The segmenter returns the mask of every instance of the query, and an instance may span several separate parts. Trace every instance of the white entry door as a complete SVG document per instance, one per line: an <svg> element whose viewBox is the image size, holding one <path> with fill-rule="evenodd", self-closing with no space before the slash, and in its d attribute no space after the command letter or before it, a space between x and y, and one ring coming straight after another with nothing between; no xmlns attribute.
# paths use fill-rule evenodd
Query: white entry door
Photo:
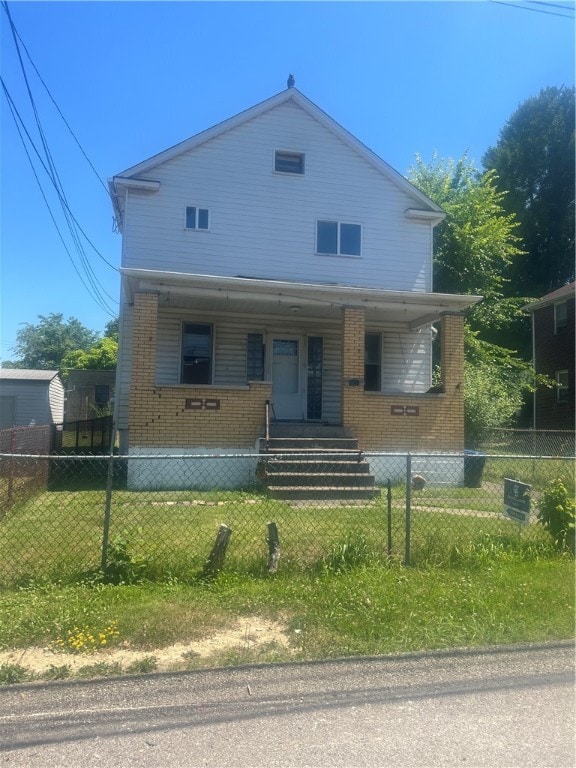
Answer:
<svg viewBox="0 0 576 768"><path fill-rule="evenodd" d="M303 340L300 336L273 336L272 341L272 400L275 418L283 420L302 420L304 416L304 377L302 371Z"/></svg>

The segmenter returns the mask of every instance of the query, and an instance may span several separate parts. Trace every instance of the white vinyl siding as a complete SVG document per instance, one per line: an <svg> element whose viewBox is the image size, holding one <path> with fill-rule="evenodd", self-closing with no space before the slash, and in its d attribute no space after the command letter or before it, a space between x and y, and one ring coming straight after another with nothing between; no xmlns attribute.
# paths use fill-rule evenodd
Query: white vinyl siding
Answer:
<svg viewBox="0 0 576 768"><path fill-rule="evenodd" d="M61 424L64 420L64 387L60 378L56 377L49 381L45 380L41 381L13 380L5 379L0 382L0 392L2 397L13 398L13 426L21 426L53 424Z"/></svg>
<svg viewBox="0 0 576 768"><path fill-rule="evenodd" d="M408 219L404 211L415 206L413 199L295 104L285 103L179 156L146 171L146 176L161 182L157 193L129 189L124 230L123 267L225 276L245 275L271 279L333 283L392 290L428 291L432 286L432 225L427 221ZM362 259L332 259L327 269L326 257L315 254L316 223L320 220L362 223ZM292 146L305 150L306 174L270 173L270 160L277 148ZM211 214L209 238L190 237L182 225L182 212L191 201L199 201Z"/></svg>
<svg viewBox="0 0 576 768"><path fill-rule="evenodd" d="M163 309L159 314L156 380L157 385L174 386L179 385L180 338L182 322L210 322L214 329L214 386L246 386L247 339L249 333L260 333L266 336L265 328L272 332L305 334L304 326L312 322L304 318L302 323L289 326L279 324L278 318L266 317L252 319L242 316L197 315L182 309ZM324 340L323 381L323 419L337 423L340 417L340 354L340 330L332 323L325 326L314 326L314 333L309 335L322 336Z"/></svg>
<svg viewBox="0 0 576 768"><path fill-rule="evenodd" d="M432 355L432 342L431 331L427 329L411 332L400 327L386 326L382 329L382 377L381 388L383 392L394 393L424 393L431 387Z"/></svg>
<svg viewBox="0 0 576 768"><path fill-rule="evenodd" d="M317 324L305 318L288 326L279 324L271 317L253 318L237 316L198 316L181 309L163 309L159 316L158 343L156 378L158 384L179 385L180 334L182 321L211 323L214 327L215 347L213 385L218 386L246 386L246 353L247 337L249 333L264 333L264 328L268 329L267 333L291 333L307 335L322 336L324 340L323 383L323 416L337 421L340 407L341 359L341 343L340 328L335 324ZM431 335L428 329L411 332L399 326L388 325L369 331L382 334L382 368L381 391L386 392L406 392L419 393L427 391L431 385Z"/></svg>

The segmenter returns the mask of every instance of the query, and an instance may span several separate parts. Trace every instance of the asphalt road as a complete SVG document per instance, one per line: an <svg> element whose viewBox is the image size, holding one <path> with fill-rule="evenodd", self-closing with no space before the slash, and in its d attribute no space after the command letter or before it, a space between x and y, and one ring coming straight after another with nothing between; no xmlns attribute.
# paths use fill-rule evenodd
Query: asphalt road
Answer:
<svg viewBox="0 0 576 768"><path fill-rule="evenodd" d="M87 682L80 681L12 686L0 690L0 765L33 768L82 766L178 768L184 766L283 768L310 766L325 768L399 766L403 768L453 766L504 768L569 768L576 765L574 729L575 718L574 645L566 643L513 647L479 651L460 651L298 664L258 666Z"/></svg>

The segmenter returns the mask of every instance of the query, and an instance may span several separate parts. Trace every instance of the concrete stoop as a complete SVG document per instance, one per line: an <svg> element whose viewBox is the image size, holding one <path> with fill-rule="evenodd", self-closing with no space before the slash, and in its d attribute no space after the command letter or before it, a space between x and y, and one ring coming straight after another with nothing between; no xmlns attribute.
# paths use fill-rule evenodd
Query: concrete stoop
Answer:
<svg viewBox="0 0 576 768"><path fill-rule="evenodd" d="M259 475L270 497L283 500L367 500L375 498L381 492L375 486L375 481L367 462L359 451L357 441L339 427L290 424L283 427L273 425L269 441L261 440L260 452L264 455L260 463Z"/></svg>

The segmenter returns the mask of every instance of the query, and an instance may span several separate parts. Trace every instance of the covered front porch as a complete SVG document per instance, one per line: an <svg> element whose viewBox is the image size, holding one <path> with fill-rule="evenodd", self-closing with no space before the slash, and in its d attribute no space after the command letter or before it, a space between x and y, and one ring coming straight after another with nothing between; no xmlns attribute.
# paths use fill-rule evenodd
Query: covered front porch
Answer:
<svg viewBox="0 0 576 768"><path fill-rule="evenodd" d="M361 450L460 450L463 446L463 317L459 312L477 301L478 297L378 290L329 285L302 284L237 277L229 278L123 269L123 283L130 308L125 312L122 354L131 361L130 377L119 396L117 422L125 449L255 450L266 429L266 413L273 422L341 425L357 439ZM439 322L442 342L442 388L431 392L433 323Z"/></svg>

